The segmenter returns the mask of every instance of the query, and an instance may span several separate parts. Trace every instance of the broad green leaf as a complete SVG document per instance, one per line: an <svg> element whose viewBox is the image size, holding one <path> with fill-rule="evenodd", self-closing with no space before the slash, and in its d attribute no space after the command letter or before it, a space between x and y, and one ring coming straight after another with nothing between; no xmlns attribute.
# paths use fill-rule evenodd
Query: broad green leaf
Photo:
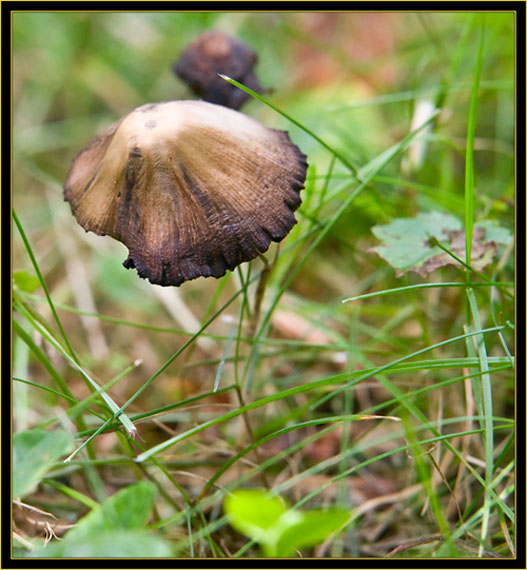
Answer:
<svg viewBox="0 0 527 570"><path fill-rule="evenodd" d="M167 557L171 555L170 545L152 534L144 528L152 511L156 490L154 485L146 480L121 490L94 508L78 522L74 528L67 532L62 541L52 543L33 554L39 557L77 557L81 558L102 557Z"/></svg>
<svg viewBox="0 0 527 570"><path fill-rule="evenodd" d="M373 227L372 231L384 244L371 248L396 269L399 276L408 271L413 271L424 277L436 269L448 264L459 264L454 258L437 246L430 243L431 238L435 238L446 248L461 259L465 259L465 234L460 220L450 215L436 212L418 214L415 218L397 218L387 225ZM508 244L512 238L509 230L500 227L491 221L477 222L474 227L471 259L473 268L479 270L492 262L497 252L497 244Z"/></svg>
<svg viewBox="0 0 527 570"><path fill-rule="evenodd" d="M499 244L507 245L513 242L513 236L510 230L506 228L500 226L493 220L486 220L475 223L475 228L483 228L485 231L485 241L493 241Z"/></svg>
<svg viewBox="0 0 527 570"><path fill-rule="evenodd" d="M260 543L274 541L274 531L281 517L287 510L287 505L281 497L271 496L262 490L239 490L226 497L224 504L224 509L230 523L235 529Z"/></svg>
<svg viewBox="0 0 527 570"><path fill-rule="evenodd" d="M62 558L142 558L171 557L171 549L169 543L144 530L127 530L119 529L102 532L94 532L88 536L78 536L71 539L65 538L61 542L56 541L33 553L31 557Z"/></svg>
<svg viewBox="0 0 527 570"><path fill-rule="evenodd" d="M225 501L224 508L231 525L237 530L259 543L265 555L269 557L284 557L291 556L296 549L314 545L322 542L331 534L339 529L350 519L349 512L338 509L303 511L288 508L286 502L280 497L272 496L262 490L240 490L227 497Z"/></svg>
<svg viewBox="0 0 527 570"><path fill-rule="evenodd" d="M13 283L16 288L27 293L34 293L40 286L40 282L37 276L31 274L25 270L19 270L13 272Z"/></svg>
<svg viewBox="0 0 527 570"><path fill-rule="evenodd" d="M326 539L345 525L350 520L350 513L344 510L335 508L331 508L326 510L314 510L302 512L303 516L301 520L285 529L282 533L277 545L277 551L276 555L280 557L287 557L292 555L295 550L316 545L321 543Z"/></svg>
<svg viewBox="0 0 527 570"><path fill-rule="evenodd" d="M13 438L13 484L12 493L14 499L25 496L33 491L49 469L63 456L67 454L73 446L72 438L65 431L26 430L15 434Z"/></svg>
<svg viewBox="0 0 527 570"><path fill-rule="evenodd" d="M143 481L123 489L104 501L79 521L77 525L65 535L65 541L85 539L90 540L96 535L118 530L141 529L145 527L153 507L155 495L155 487L151 482Z"/></svg>
<svg viewBox="0 0 527 570"><path fill-rule="evenodd" d="M435 237L440 241L448 239L446 232L461 229L461 222L451 216L438 213L420 214L415 218L411 219L396 218L388 225L372 227L372 233L386 244L372 248L391 265L401 272L423 265L425 261L442 252L439 247L431 247L428 242L431 236Z"/></svg>

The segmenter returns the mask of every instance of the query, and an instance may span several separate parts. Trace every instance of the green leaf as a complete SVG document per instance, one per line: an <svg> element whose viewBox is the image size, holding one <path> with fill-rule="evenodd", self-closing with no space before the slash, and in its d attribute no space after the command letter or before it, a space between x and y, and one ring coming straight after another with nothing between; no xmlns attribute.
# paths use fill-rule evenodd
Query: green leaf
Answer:
<svg viewBox="0 0 527 570"><path fill-rule="evenodd" d="M398 277L408 271L413 271L424 277L436 269L448 264L459 264L456 260L436 245L431 245L431 238L435 239L462 260L465 256L465 234L460 220L450 215L437 212L419 213L415 218L395 218L390 224L372 227L373 234L385 243L371 249L377 253L396 269ZM474 225L472 252L472 268L479 271L491 262L497 253L497 244L509 244L512 238L510 231L500 227L492 221L482 221Z"/></svg>
<svg viewBox="0 0 527 570"><path fill-rule="evenodd" d="M452 216L434 212L427 214L421 213L415 218L396 218L390 224L382 226L373 226L372 233L386 244L372 248L391 265L401 272L420 266L427 260L441 252L440 248L429 246L430 237L435 237L440 241L447 241L447 232L461 229L461 222Z"/></svg>
<svg viewBox="0 0 527 570"><path fill-rule="evenodd" d="M34 275L29 274L26 270L19 270L13 272L13 281L14 287L20 290L30 294L34 293L40 286L40 282L38 278Z"/></svg>
<svg viewBox="0 0 527 570"><path fill-rule="evenodd" d="M144 530L124 530L120 529L101 533L94 533L88 537L77 537L73 539L64 538L62 542L54 542L32 554L32 557L61 558L137 558L170 557L172 553L169 543Z"/></svg>
<svg viewBox="0 0 527 570"><path fill-rule="evenodd" d="M482 228L485 232L485 241L492 241L498 244L507 245L511 244L513 240L513 236L512 232L508 229L500 226L493 220L486 220L475 223L475 228Z"/></svg>
<svg viewBox="0 0 527 570"><path fill-rule="evenodd" d="M292 555L296 549L312 546L322 543L326 539L332 534L344 526L350 519L350 513L344 510L335 508L331 508L326 510L314 510L302 512L303 516L302 520L284 530L277 545L277 556L283 557L287 557Z"/></svg>
<svg viewBox="0 0 527 570"><path fill-rule="evenodd" d="M235 529L261 544L264 554L269 557L287 557L292 555L296 549L314 545L320 543L333 533L339 529L350 519L349 512L338 509L303 511L288 508L287 503L281 498L260 490L238 490L225 499L224 509L231 524Z"/></svg>
<svg viewBox="0 0 527 570"><path fill-rule="evenodd" d="M143 481L121 490L95 507L85 516L67 533L62 541L53 543L35 553L34 556L43 557L79 557L83 558L100 557L167 557L171 555L171 549L169 544L145 529L153 507L156 489L152 483Z"/></svg>
<svg viewBox="0 0 527 570"><path fill-rule="evenodd" d="M27 430L15 434L13 438L13 499L22 497L32 492L46 473L59 459L70 451L73 446L72 438L64 431Z"/></svg>
<svg viewBox="0 0 527 570"><path fill-rule="evenodd" d="M274 529L278 523L281 517L288 509L286 502L280 496L271 496L264 491L258 490L238 490L226 497L224 504L224 509L230 523L235 529L261 543L270 541L270 534L274 534Z"/></svg>
<svg viewBox="0 0 527 570"><path fill-rule="evenodd" d="M76 526L67 533L64 540L70 541L83 539L90 540L96 535L118 530L124 530L141 529L145 527L153 507L156 489L152 483L143 481L121 490L90 511L86 516L82 518Z"/></svg>

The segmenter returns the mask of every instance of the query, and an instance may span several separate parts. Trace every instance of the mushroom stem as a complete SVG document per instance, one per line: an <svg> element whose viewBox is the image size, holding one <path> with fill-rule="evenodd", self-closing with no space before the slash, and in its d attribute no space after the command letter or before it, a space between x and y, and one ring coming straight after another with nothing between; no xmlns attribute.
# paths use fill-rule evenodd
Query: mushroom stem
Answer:
<svg viewBox="0 0 527 570"><path fill-rule="evenodd" d="M261 307L267 284L272 270L276 261L276 256L271 264L264 255L260 253L259 256L264 265L262 269L255 294L254 306L249 323L249 338L254 339L259 321L261 311ZM256 440L251 426L249 413L245 412L242 416L250 440L254 443ZM242 389L237 383L236 390L240 406L245 407L244 398L244 394ZM265 471L261 471L262 479L264 485L267 489L271 489L270 483L268 479ZM256 446L254 453L258 463L262 463L258 448Z"/></svg>
<svg viewBox="0 0 527 570"><path fill-rule="evenodd" d="M256 441L251 425L249 412L245 411L241 416L243 419L244 424L251 443L255 443ZM237 384L235 388L237 394L238 400L241 407L245 407L245 401L241 387ZM261 473L262 480L265 488L270 489L272 488L269 481L265 469ZM258 447L255 447L253 451L257 464L262 464L262 459Z"/></svg>
<svg viewBox="0 0 527 570"><path fill-rule="evenodd" d="M263 254L258 254L264 265L264 266L261 272L257 287L255 294L254 306L249 327L249 334L250 338L254 338L258 324L261 311L261 306L266 288L274 263L270 264L267 259Z"/></svg>

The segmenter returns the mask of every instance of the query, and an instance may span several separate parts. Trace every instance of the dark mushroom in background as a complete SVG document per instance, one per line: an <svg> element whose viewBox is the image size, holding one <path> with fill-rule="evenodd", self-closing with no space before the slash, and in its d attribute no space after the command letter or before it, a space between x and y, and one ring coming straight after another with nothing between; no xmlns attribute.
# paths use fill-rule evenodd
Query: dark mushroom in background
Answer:
<svg viewBox="0 0 527 570"><path fill-rule="evenodd" d="M296 223L294 212L302 202L299 193L303 187L307 167L305 155L291 142L286 132L270 129L254 119L225 107L198 101L175 101L143 105L110 126L89 146L76 157L65 184L64 195L80 225L87 231L113 237L128 246L129 254L123 265L127 268L136 268L140 276L155 284L178 286L185 281L202 276L220 277L241 263L252 259L267 250L271 241L280 242Z"/></svg>
<svg viewBox="0 0 527 570"><path fill-rule="evenodd" d="M173 67L174 72L190 87L194 94L206 101L238 110L250 96L217 76L218 72L238 81L259 94L263 91L252 69L257 61L257 54L253 49L243 42L231 37L220 31L214 30L202 34L185 49Z"/></svg>

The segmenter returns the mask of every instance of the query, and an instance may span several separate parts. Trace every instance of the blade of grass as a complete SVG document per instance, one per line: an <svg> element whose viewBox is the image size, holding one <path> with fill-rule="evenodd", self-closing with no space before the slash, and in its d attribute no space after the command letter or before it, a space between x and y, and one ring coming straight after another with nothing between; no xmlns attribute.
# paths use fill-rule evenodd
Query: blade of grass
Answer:
<svg viewBox="0 0 527 570"><path fill-rule="evenodd" d="M82 316L86 316L96 318L102 321L124 326L134 328L155 332L179 335L191 336L196 333L186 330L167 327L161 327L144 323L135 322L99 313L81 310L76 307L59 303L55 303L55 307L62 310ZM22 297L40 303L45 302L45 300L37 295L25 292L16 292ZM207 333L203 331L201 335L214 340L225 340L229 337L225 335L211 333ZM241 337L246 342L250 342L252 339Z"/></svg>
<svg viewBox="0 0 527 570"><path fill-rule="evenodd" d="M36 322L23 305L19 303L15 303L15 307L46 340L74 367L79 371L82 376L93 389L98 392L105 402L122 424L128 434L133 438L136 434L136 428L130 420L108 394L103 391L96 381L91 378L84 370L49 333L40 323Z"/></svg>
<svg viewBox="0 0 527 570"><path fill-rule="evenodd" d="M25 342L37 359L44 367L59 388L61 394L70 401L76 401L68 386L66 381L56 368L53 365L50 360L45 354L37 345L33 340L31 336L17 320L13 318L13 331Z"/></svg>
<svg viewBox="0 0 527 570"><path fill-rule="evenodd" d="M290 122L305 132L325 148L350 170L355 177L355 178L360 179L357 167L352 164L335 149L319 137L315 133L283 111L275 106L259 94L235 80L223 74L219 73L217 75L229 83L235 86L271 108L276 112L286 118Z"/></svg>
<svg viewBox="0 0 527 570"><path fill-rule="evenodd" d="M293 425L289 425L274 432L268 434L251 443L235 455L225 462L223 466L207 481L198 498L199 501L222 475L226 471L235 463L253 450L267 442L293 431L300 430L304 428L326 424L331 424L343 422L350 422L360 420L362 414L344 414L304 421Z"/></svg>
<svg viewBox="0 0 527 570"><path fill-rule="evenodd" d="M123 370L117 374L101 387L101 391L105 392L111 389L115 385L119 382L127 375L141 365L142 361L139 358L129 365ZM81 410L85 408L96 399L98 395L97 392L93 392L83 400L79 402L71 411Z"/></svg>
<svg viewBox="0 0 527 570"><path fill-rule="evenodd" d="M494 324L498 324L498 320L496 312L496 305L497 289L493 287L490 293L490 306L492 319ZM502 333L499 333L499 338L505 353L512 361L512 356L510 351L507 345L507 343ZM495 275L493 275L492 279L495 283Z"/></svg>
<svg viewBox="0 0 527 570"><path fill-rule="evenodd" d="M318 221L319 216L322 209L329 185L332 178L335 161L335 156L333 155L330 162L327 173L325 177L324 181L319 197L317 205L313 212L310 226L308 227L310 230L314 223Z"/></svg>
<svg viewBox="0 0 527 570"><path fill-rule="evenodd" d="M40 390L43 390L66 400L70 403L76 405L77 401L76 399L51 388L42 385L20 377L13 376L12 380L16 382L20 382L36 388ZM70 413L70 409L68 409L66 413ZM53 421L58 421L57 419Z"/></svg>
<svg viewBox="0 0 527 570"><path fill-rule="evenodd" d="M399 432L386 434L376 440L369 438L361 445L357 445L345 452L324 460L274 487L273 491L277 493L291 489L300 481L333 467L342 460L347 460L349 465L351 458L355 455L360 457L365 454L369 455L368 450L386 441L391 441L395 437L403 437L405 432ZM328 486L373 463L402 450L408 450L412 447L408 444L395 450L391 450L380 455L376 453L373 457L354 465L344 473L335 476L297 503L297 507L313 498ZM440 434L434 425L457 423L467 418L451 418L434 422L432 426L437 436L420 442L416 445L428 445L432 443L439 442L450 447L449 439L453 438L452 432L446 435ZM293 452L303 442L299 442L276 456L269 459L260 466L253 468L253 472L274 464L276 460L291 456ZM243 475L236 481L229 484L225 489L236 488L252 478L251 471ZM483 429L461 431L457 435L466 436L481 433ZM467 465L477 480L483 482L476 469L471 466ZM504 511L511 521L514 515L511 510L504 504ZM514 429L512 425L505 423L500 429ZM419 430L428 430L429 426L424 425L417 428ZM460 461L467 461L461 456ZM505 418L503 422L509 422ZM496 500L500 500L496 494Z"/></svg>
<svg viewBox="0 0 527 570"><path fill-rule="evenodd" d="M472 272L482 278L485 282L491 286L496 286L506 295L510 298L514 298L514 294L511 293L504 288L499 286L496 282L491 279L487 278L484 274L478 271L464 261L447 248L442 244L433 236L429 238L430 245L438 247L444 251L459 263L467 269L467 277ZM470 283L467 279L467 284Z"/></svg>
<svg viewBox="0 0 527 570"><path fill-rule="evenodd" d="M229 350L235 335L237 331L238 326L236 324L231 327L231 331L225 345L218 367L215 380L214 385L213 391L216 392L218 390L225 363L227 359Z"/></svg>
<svg viewBox="0 0 527 570"><path fill-rule="evenodd" d="M234 360L234 377L236 386L241 386L240 377L240 368L239 364L242 359L241 354L241 349L242 329L245 317L249 320L251 319L251 314L249 298L247 289L252 266L250 263L247 269L247 278L243 279L243 271L239 270L240 279L243 292L243 296L240 305L239 310L238 327L236 337ZM254 341L251 337L250 342Z"/></svg>
<svg viewBox="0 0 527 570"><path fill-rule="evenodd" d="M87 408L89 404L99 397L98 392L93 392L83 400L79 402L74 398L48 387L23 378L13 377L13 381L20 382L29 385L38 389L46 391L63 398L74 405L65 412L70 416ZM128 374L140 364L137 360L118 374L107 383L101 387L102 390L107 391ZM55 418L38 425L39 428L43 429L48 427L59 421L59 418ZM92 414L102 421L103 417L94 410L88 409L88 412Z"/></svg>
<svg viewBox="0 0 527 570"><path fill-rule="evenodd" d="M59 482L49 478L43 479L43 483L51 486L60 492L72 499L78 502L91 509L98 507L99 503L96 501L76 490Z"/></svg>
<svg viewBox="0 0 527 570"><path fill-rule="evenodd" d="M483 406L484 418L483 422L484 432L485 466L485 489L483 510L481 540L485 541L487 536L490 518L491 502L490 490L492 486L492 481L494 469L494 436L492 395L492 387L490 378L487 354L484 337L479 335L476 339L480 364L480 369L483 373L481 377L481 393ZM481 325L477 303L473 290L469 288L466 291L470 307L475 328L480 331Z"/></svg>
<svg viewBox="0 0 527 570"><path fill-rule="evenodd" d="M177 329L158 327L124 320L97 313L83 311L71 306L55 303L56 307L69 312L86 316L90 316L105 321L125 326L165 333L192 336L194 333ZM302 340L268 338L264 338L261 343L271 346L283 346L304 349L331 351L346 350L350 347L348 343L319 344L306 342ZM402 288L396 288L380 292L376 292L349 298L350 301L381 295L386 295L405 290L406 286ZM214 334L204 332L200 333L215 340L226 341L230 338L226 335ZM36 301L43 302L46 300L32 294L24 293L24 297L30 298ZM213 359L209 360L202 360L199 365L204 364L219 364L219 359ZM253 343L253 338L246 337L239 335L239 342ZM470 286L474 287L487 286L487 283L471 283ZM427 284L420 284L407 287L414 288L426 288ZM466 284L460 282L457 286L454 282L452 286L466 287ZM503 286L511 286L515 283L501 282ZM437 286L450 286L449 283L442 284L438 282ZM512 364L514 359L507 350L507 352L511 359ZM234 358L226 358L227 363ZM498 326L497 321L494 325ZM273 352L268 354L272 356Z"/></svg>
<svg viewBox="0 0 527 570"><path fill-rule="evenodd" d="M463 288L468 286L472 287L484 286L491 287L498 282L493 281L492 283L476 283L450 282L424 283L407 286L376 292L350 297L341 301L343 303L392 294L420 289L447 287L461 287ZM501 286L514 286L514 282L501 282Z"/></svg>
<svg viewBox="0 0 527 570"><path fill-rule="evenodd" d="M223 388L220 388L214 392L206 392L171 404L132 416L132 420L136 423L145 420L154 418L171 412L177 408L193 404L207 397L224 393L229 391L235 389L235 385L230 385ZM75 437L80 438L89 436L93 434L96 428L75 434ZM103 426L104 430L109 429L114 429L118 426L107 420Z"/></svg>
<svg viewBox="0 0 527 570"><path fill-rule="evenodd" d="M476 24L476 14L473 14L466 23L453 56L449 67L444 75L441 79L435 99L435 104L436 108L443 108L445 104L448 93L452 91L467 89L467 86L459 85L450 85L455 76L459 67L464 60L465 54L469 45L469 40Z"/></svg>
<svg viewBox="0 0 527 570"><path fill-rule="evenodd" d="M451 538L454 541L459 539L466 533L470 533L477 523L484 515L484 507L481 507L467 520L454 531ZM491 507L500 503L500 506L504 505L508 496L514 492L515 486L513 485L508 487L498 495L495 494ZM515 519L514 513L508 508L503 513L512 521L516 520ZM493 493L495 493L493 488Z"/></svg>
<svg viewBox="0 0 527 570"><path fill-rule="evenodd" d="M328 112L340 112L359 109L369 106L375 106L410 101L429 95L435 96L435 105L438 109L444 106L444 102L447 92L461 92L471 90L473 83L460 82L454 85L449 85L449 81L453 78L457 70L458 64L463 60L455 55L453 60L452 71L447 74L446 79L437 84L409 90L383 94L376 96L364 98L349 103L339 104L334 104L328 108ZM514 88L514 83L507 80L485 80L480 82L480 88L488 90L506 90ZM460 42L459 47L462 51L466 48L465 41L462 35ZM472 28L469 23L463 35L470 35Z"/></svg>
<svg viewBox="0 0 527 570"><path fill-rule="evenodd" d="M478 50L470 103L468 120L465 165L465 220L466 242L466 262L467 266L471 266L471 259L473 232L474 216L474 144L475 135L479 85L483 61L484 27L483 15L481 15L479 45ZM467 282L470 278L470 271L467 269Z"/></svg>
<svg viewBox="0 0 527 570"><path fill-rule="evenodd" d="M466 349L468 357L474 362L468 368L472 371L476 371L479 363L474 342L473 337L466 337ZM478 413L482 417L484 416L483 403L482 399L480 382L476 381L472 381L471 383L475 405ZM465 324L462 329L467 333L471 331L471 327Z"/></svg>
<svg viewBox="0 0 527 570"><path fill-rule="evenodd" d="M34 254L28 239L16 213L14 209L12 211L12 215L32 264L45 294L47 300L54 319L70 355L77 364L79 363L76 355L70 344L61 322L59 318L45 282Z"/></svg>

